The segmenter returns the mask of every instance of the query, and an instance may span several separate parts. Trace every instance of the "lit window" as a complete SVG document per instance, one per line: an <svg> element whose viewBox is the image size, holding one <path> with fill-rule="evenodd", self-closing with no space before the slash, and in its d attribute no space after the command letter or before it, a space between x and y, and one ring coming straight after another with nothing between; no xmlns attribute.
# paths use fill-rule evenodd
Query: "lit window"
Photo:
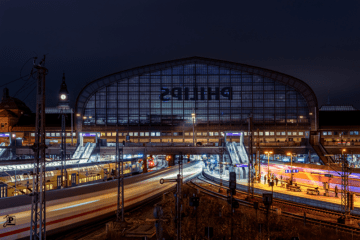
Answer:
<svg viewBox="0 0 360 240"><path fill-rule="evenodd" d="M51 133L51 136L55 136L55 133Z"/></svg>
<svg viewBox="0 0 360 240"><path fill-rule="evenodd" d="M145 136L149 136L149 132L145 132Z"/></svg>
<svg viewBox="0 0 360 240"><path fill-rule="evenodd" d="M213 136L215 134L213 132L209 132L209 136Z"/></svg>
<svg viewBox="0 0 360 240"><path fill-rule="evenodd" d="M134 136L138 136L138 132L134 132Z"/></svg>
<svg viewBox="0 0 360 240"><path fill-rule="evenodd" d="M35 137L35 133L31 133L31 136L34 137Z"/></svg>
<svg viewBox="0 0 360 240"><path fill-rule="evenodd" d="M269 132L265 132L265 136L269 136Z"/></svg>
<svg viewBox="0 0 360 240"><path fill-rule="evenodd" d="M281 135L284 136L287 134L285 132L281 132Z"/></svg>
<svg viewBox="0 0 360 240"><path fill-rule="evenodd" d="M106 135L107 136L111 136L111 132L107 132Z"/></svg>
<svg viewBox="0 0 360 240"><path fill-rule="evenodd" d="M144 136L144 132L140 132L140 136Z"/></svg>
<svg viewBox="0 0 360 240"><path fill-rule="evenodd" d="M244 136L247 136L247 132L244 132Z"/></svg>
<svg viewBox="0 0 360 240"><path fill-rule="evenodd" d="M101 132L101 137L105 136L105 132Z"/></svg>
<svg viewBox="0 0 360 240"><path fill-rule="evenodd" d="M354 131L354 135L359 135L359 131Z"/></svg>
<svg viewBox="0 0 360 240"><path fill-rule="evenodd" d="M133 136L133 132L129 132L128 136L129 134L129 136Z"/></svg>
<svg viewBox="0 0 360 240"><path fill-rule="evenodd" d="M114 132L113 131L112 136L115 136L116 138L116 132Z"/></svg>
<svg viewBox="0 0 360 240"><path fill-rule="evenodd" d="M70 136L71 136L71 133L68 133L65 135Z"/></svg>
<svg viewBox="0 0 360 240"><path fill-rule="evenodd" d="M297 132L293 132L294 137L296 134L297 136Z"/></svg>
<svg viewBox="0 0 360 240"><path fill-rule="evenodd" d="M281 133L280 132L276 132L276 135L280 135Z"/></svg>
<svg viewBox="0 0 360 240"><path fill-rule="evenodd" d="M214 136L218 136L220 134L218 132L214 132Z"/></svg>
<svg viewBox="0 0 360 240"><path fill-rule="evenodd" d="M299 132L299 135L302 136L303 134L303 132Z"/></svg>
<svg viewBox="0 0 360 240"><path fill-rule="evenodd" d="M201 132L197 132L197 136L201 136L202 135Z"/></svg>
<svg viewBox="0 0 360 240"><path fill-rule="evenodd" d="M203 136L207 136L207 132L203 132Z"/></svg>
<svg viewBox="0 0 360 240"><path fill-rule="evenodd" d="M328 135L332 135L332 131L331 133L329 130ZM354 133L355 133L355 132L354 131Z"/></svg>
<svg viewBox="0 0 360 240"><path fill-rule="evenodd" d="M49 137L50 135L50 133L46 133L46 136Z"/></svg>
<svg viewBox="0 0 360 240"><path fill-rule="evenodd" d="M60 135L60 133L56 133L56 136L59 137Z"/></svg>
<svg viewBox="0 0 360 240"><path fill-rule="evenodd" d="M263 132L259 132L259 136L263 136Z"/></svg>
<svg viewBox="0 0 360 240"><path fill-rule="evenodd" d="M325 132L322 132L322 134L326 136L327 134L326 130Z"/></svg>
<svg viewBox="0 0 360 240"><path fill-rule="evenodd" d="M162 134L160 132L156 132L156 136L160 136Z"/></svg>
<svg viewBox="0 0 360 240"><path fill-rule="evenodd" d="M73 136L76 136L76 133L73 133Z"/></svg>
<svg viewBox="0 0 360 240"><path fill-rule="evenodd" d="M155 136L155 132L151 132L151 136Z"/></svg>
<svg viewBox="0 0 360 240"><path fill-rule="evenodd" d="M270 132L270 135L273 136L274 136L274 132Z"/></svg>
<svg viewBox="0 0 360 240"><path fill-rule="evenodd" d="M257 136L258 134L258 132L254 132L254 135Z"/></svg>

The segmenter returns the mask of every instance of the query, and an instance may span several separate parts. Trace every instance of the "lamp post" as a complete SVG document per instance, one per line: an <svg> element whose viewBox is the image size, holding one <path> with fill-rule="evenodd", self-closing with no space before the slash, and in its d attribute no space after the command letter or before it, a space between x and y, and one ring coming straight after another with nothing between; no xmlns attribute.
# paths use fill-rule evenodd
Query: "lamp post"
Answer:
<svg viewBox="0 0 360 240"><path fill-rule="evenodd" d="M269 162L270 154L274 154L273 153L272 151L266 151L265 154L267 154L268 158L268 179L270 179L270 173L269 166Z"/></svg>
<svg viewBox="0 0 360 240"><path fill-rule="evenodd" d="M286 155L291 157L291 186L293 181L293 177L292 164L292 160L293 154L291 153L286 153L288 154Z"/></svg>
<svg viewBox="0 0 360 240"><path fill-rule="evenodd" d="M196 115L194 111L194 109L192 115L191 113L193 125L193 144L195 147L195 133L194 128Z"/></svg>

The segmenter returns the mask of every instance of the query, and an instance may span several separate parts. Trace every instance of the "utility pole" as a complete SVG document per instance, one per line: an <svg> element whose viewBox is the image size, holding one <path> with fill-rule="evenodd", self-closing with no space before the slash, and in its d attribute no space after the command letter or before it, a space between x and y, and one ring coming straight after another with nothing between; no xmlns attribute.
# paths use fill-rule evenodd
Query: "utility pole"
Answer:
<svg viewBox="0 0 360 240"><path fill-rule="evenodd" d="M176 179L160 179L160 184L162 184L166 182L176 182L176 195L175 193L176 199L175 205L176 209L176 216L175 220L177 228L177 240L181 240L181 208L182 210L181 201L181 195L182 197L181 188L183 180L183 176L181 175L183 170L182 168L182 164L183 156L181 152L180 151L179 162L179 174L178 174Z"/></svg>
<svg viewBox="0 0 360 240"><path fill-rule="evenodd" d="M30 235L30 240L41 240L46 239L46 211L45 192L46 188L45 183L46 182L45 175L45 151L46 147L45 142L45 76L48 70L43 66L45 63L45 55L43 59L39 64L35 65L36 57L34 60L34 68L37 69L37 86L36 107L36 111L35 142L33 146L34 156L33 184L32 201L31 212Z"/></svg>
<svg viewBox="0 0 360 240"><path fill-rule="evenodd" d="M66 168L66 123L65 118L66 120L66 110L70 110L69 101L69 93L67 89L67 86L65 82L65 73L63 73L62 82L61 87L59 93L59 100L57 108L60 110L61 124L61 130L62 128L61 137L61 187L67 187L68 180L64 185L64 171L65 173L65 179L67 179ZM71 110L71 115L72 113L72 108Z"/></svg>
<svg viewBox="0 0 360 240"><path fill-rule="evenodd" d="M116 130L116 157L117 173L118 183L117 202L117 213L116 211L117 222L124 222L124 193L123 164L123 148L120 149L119 146L118 130ZM120 201L121 203L121 208L120 205Z"/></svg>
<svg viewBox="0 0 360 240"><path fill-rule="evenodd" d="M343 149L342 152L342 167L341 178L342 184L341 205L341 209L342 215L338 220L339 222L344 224L351 223L350 212L352 204L353 206L353 201L352 196L350 193L349 186L349 182L350 168L348 163L346 154L344 152L347 150Z"/></svg>
<svg viewBox="0 0 360 240"><path fill-rule="evenodd" d="M253 184L254 184L252 177L253 161L253 151L252 144L253 140L252 127L252 115L251 113L248 119L248 137L249 155L248 174L248 198L252 200L254 192L254 188Z"/></svg>
<svg viewBox="0 0 360 240"><path fill-rule="evenodd" d="M61 186L64 187L64 173L66 166L66 136L65 119L65 114L63 110L61 110L61 130L62 128L61 137Z"/></svg>

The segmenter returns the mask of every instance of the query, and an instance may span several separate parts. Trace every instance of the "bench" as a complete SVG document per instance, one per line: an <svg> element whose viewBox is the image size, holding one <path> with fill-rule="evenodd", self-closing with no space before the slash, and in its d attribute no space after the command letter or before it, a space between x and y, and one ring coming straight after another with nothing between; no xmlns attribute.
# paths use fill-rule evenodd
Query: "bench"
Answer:
<svg viewBox="0 0 360 240"><path fill-rule="evenodd" d="M301 192L301 190L300 186L294 185L288 185L288 189L291 191L297 192Z"/></svg>
<svg viewBox="0 0 360 240"><path fill-rule="evenodd" d="M307 194L312 195L320 195L320 190L319 192L318 188L307 188Z"/></svg>

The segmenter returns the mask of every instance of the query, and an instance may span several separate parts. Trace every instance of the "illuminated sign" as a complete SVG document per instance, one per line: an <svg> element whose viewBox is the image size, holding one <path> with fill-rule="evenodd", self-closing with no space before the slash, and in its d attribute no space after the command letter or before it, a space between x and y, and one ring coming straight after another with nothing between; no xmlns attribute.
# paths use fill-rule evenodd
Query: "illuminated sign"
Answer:
<svg viewBox="0 0 360 240"><path fill-rule="evenodd" d="M248 165L244 164L236 164L235 167L248 167Z"/></svg>
<svg viewBox="0 0 360 240"><path fill-rule="evenodd" d="M85 137L96 137L96 133L83 133L82 136Z"/></svg>
<svg viewBox="0 0 360 240"><path fill-rule="evenodd" d="M171 96L173 99L182 100L220 100L220 96L229 100L232 100L232 87L225 87L220 89L219 87L212 88L210 87L204 88L206 87L194 87L190 93L190 88L186 87L183 88L179 87L173 88L171 89L166 87L162 87L160 91L161 91L160 95L159 97L161 101L167 101L171 100Z"/></svg>
<svg viewBox="0 0 360 240"><path fill-rule="evenodd" d="M227 136L239 136L242 134L240 133L226 133Z"/></svg>
<svg viewBox="0 0 360 240"><path fill-rule="evenodd" d="M7 133L0 133L0 137L9 137L9 134Z"/></svg>
<svg viewBox="0 0 360 240"><path fill-rule="evenodd" d="M299 171L299 169L293 169L292 172L294 173L298 173ZM289 170L285 170L285 173L291 173L291 172L290 168Z"/></svg>

